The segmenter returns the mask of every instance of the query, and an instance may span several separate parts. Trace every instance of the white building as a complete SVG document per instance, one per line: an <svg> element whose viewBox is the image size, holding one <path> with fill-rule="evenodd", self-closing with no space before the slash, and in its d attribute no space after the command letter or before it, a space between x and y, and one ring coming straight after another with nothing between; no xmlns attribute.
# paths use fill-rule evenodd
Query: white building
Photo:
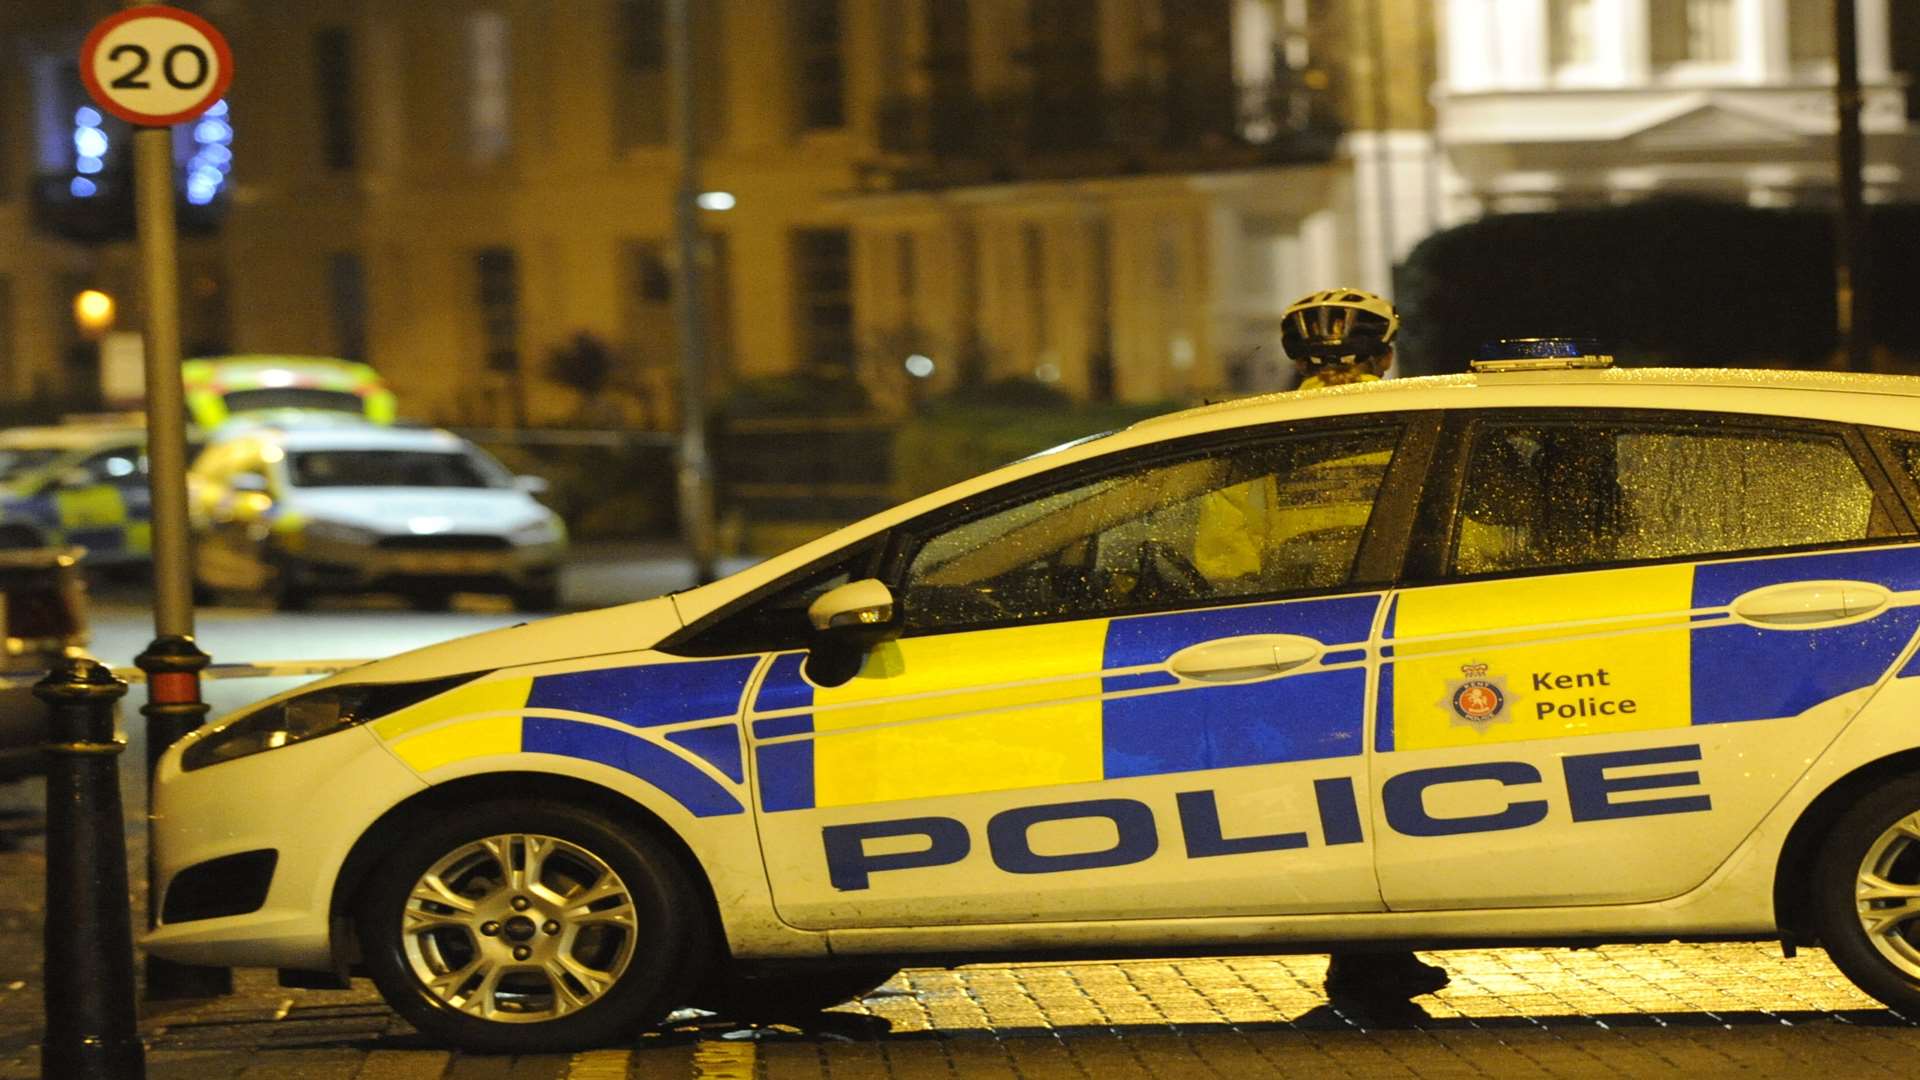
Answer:
<svg viewBox="0 0 1920 1080"><path fill-rule="evenodd" d="M1766 206L1829 202L1835 189L1834 134L1836 127L1833 0L1447 0L1440 77L1434 93L1439 139L1449 177L1449 221L1490 213L1624 202L1659 194L1704 195ZM1890 56L1890 0L1848 0L1855 3L1869 200L1915 193L1914 134Z"/></svg>

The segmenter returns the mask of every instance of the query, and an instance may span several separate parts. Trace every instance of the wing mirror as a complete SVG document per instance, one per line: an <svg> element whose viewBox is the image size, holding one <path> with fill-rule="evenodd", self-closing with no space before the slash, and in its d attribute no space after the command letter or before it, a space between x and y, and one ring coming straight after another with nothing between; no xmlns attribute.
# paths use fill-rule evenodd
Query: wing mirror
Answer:
<svg viewBox="0 0 1920 1080"><path fill-rule="evenodd" d="M808 618L817 636L806 663L806 676L821 686L838 686L857 675L872 648L900 633L893 596L885 583L871 578L851 582L822 594L808 607Z"/></svg>
<svg viewBox="0 0 1920 1080"><path fill-rule="evenodd" d="M548 493L551 486L548 480L542 476L527 474L523 474L513 477L513 486L518 490L528 495L537 497Z"/></svg>
<svg viewBox="0 0 1920 1080"><path fill-rule="evenodd" d="M808 608L808 618L815 630L823 632L865 629L877 630L894 622L894 600L888 587L877 579L870 578L851 582L828 591L817 598Z"/></svg>

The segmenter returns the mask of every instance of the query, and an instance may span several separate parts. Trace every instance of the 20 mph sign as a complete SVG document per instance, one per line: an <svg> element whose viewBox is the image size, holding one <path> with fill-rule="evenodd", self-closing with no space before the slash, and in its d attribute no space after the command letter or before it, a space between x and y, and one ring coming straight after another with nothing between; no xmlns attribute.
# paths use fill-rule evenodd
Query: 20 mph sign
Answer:
<svg viewBox="0 0 1920 1080"><path fill-rule="evenodd" d="M124 10L99 22L88 35L80 51L80 74L93 99L113 115L138 126L162 127L194 119L221 98L231 82L234 64L230 47L222 34L199 15L164 5L148 5Z"/></svg>

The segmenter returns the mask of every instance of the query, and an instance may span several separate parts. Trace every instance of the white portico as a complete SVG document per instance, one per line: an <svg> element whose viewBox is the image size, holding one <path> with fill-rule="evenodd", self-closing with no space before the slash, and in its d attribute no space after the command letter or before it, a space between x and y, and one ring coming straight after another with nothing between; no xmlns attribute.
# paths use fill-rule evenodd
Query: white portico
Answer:
<svg viewBox="0 0 1920 1080"><path fill-rule="evenodd" d="M1830 200L1834 185L1833 0L1449 0L1444 23L1441 74L1435 93L1440 140L1452 175L1451 216L1621 202L1657 194L1695 194L1742 199L1756 206ZM1901 91L1889 63L1889 0L1844 0L1855 4L1870 200L1912 193L1915 149Z"/></svg>

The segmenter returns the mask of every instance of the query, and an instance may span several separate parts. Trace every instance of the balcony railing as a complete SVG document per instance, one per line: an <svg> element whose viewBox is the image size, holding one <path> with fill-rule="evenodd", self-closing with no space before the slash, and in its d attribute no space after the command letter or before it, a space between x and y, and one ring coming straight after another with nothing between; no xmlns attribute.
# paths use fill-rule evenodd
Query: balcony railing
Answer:
<svg viewBox="0 0 1920 1080"><path fill-rule="evenodd" d="M1146 172L1203 171L1285 163L1323 161L1331 157L1341 127L1331 94L1296 82L1233 86L1202 92L1142 84L1108 88L1081 95L1044 98L1033 95L899 97L882 102L879 137L883 157L863 169L867 186L874 189L940 188L966 184Z"/></svg>

